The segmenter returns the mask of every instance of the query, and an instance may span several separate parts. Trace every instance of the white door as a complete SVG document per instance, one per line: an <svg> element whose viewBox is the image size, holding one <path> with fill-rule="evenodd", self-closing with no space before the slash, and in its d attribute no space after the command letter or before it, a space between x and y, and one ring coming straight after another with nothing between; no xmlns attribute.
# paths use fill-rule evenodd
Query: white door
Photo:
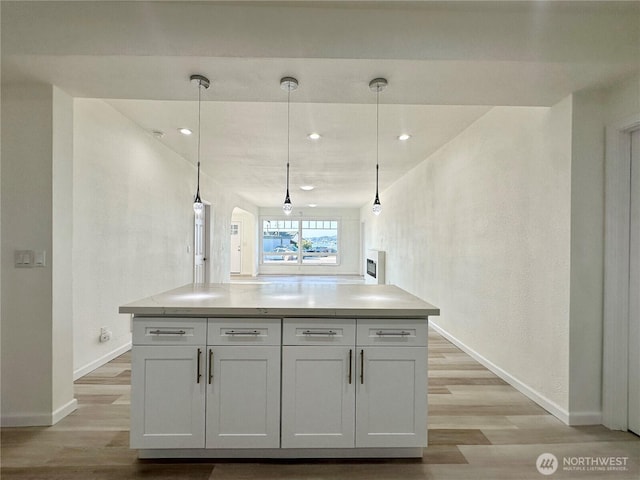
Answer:
<svg viewBox="0 0 640 480"><path fill-rule="evenodd" d="M131 427L130 436L130 448L204 448L205 435L205 408L204 347L184 346L136 346L132 351Z"/></svg>
<svg viewBox="0 0 640 480"><path fill-rule="evenodd" d="M631 133L631 193L630 252L629 333L629 368L628 373L629 377L628 404L628 429L640 435L640 129Z"/></svg>
<svg viewBox="0 0 640 480"><path fill-rule="evenodd" d="M294 346L284 346L283 351L282 388L282 448L345 448L354 447L355 393L354 347Z"/></svg>
<svg viewBox="0 0 640 480"><path fill-rule="evenodd" d="M280 346L216 346L207 348L207 397L206 448L280 448Z"/></svg>
<svg viewBox="0 0 640 480"><path fill-rule="evenodd" d="M231 236L230 243L230 274L241 274L241 247L242 231L240 222L232 222L230 232Z"/></svg>
<svg viewBox="0 0 640 480"><path fill-rule="evenodd" d="M426 422L427 398L427 350L423 347L366 347L357 349L357 365L358 371L356 401L357 418L356 447L425 447L427 426Z"/></svg>
<svg viewBox="0 0 640 480"><path fill-rule="evenodd" d="M206 283L206 270L205 266L206 258L205 254L206 250L206 209L203 209L201 213L195 214L194 221L194 283Z"/></svg>

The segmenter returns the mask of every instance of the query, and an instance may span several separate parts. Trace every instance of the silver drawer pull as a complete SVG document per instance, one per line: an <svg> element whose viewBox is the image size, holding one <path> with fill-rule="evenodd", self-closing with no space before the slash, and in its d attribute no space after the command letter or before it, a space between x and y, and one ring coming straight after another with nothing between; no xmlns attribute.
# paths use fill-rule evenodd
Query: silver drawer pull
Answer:
<svg viewBox="0 0 640 480"><path fill-rule="evenodd" d="M411 333L406 331L395 332L385 331L380 330L375 333L379 336L407 336L411 335Z"/></svg>
<svg viewBox="0 0 640 480"><path fill-rule="evenodd" d="M248 335L257 336L261 334L258 330L248 331L237 331L231 330L224 333L227 335Z"/></svg>
<svg viewBox="0 0 640 480"><path fill-rule="evenodd" d="M328 336L332 336L337 334L335 331L331 330L322 330L318 331L307 330L303 331L304 336L305 335L315 335Z"/></svg>
<svg viewBox="0 0 640 480"><path fill-rule="evenodd" d="M156 329L158 330L153 330L149 331L150 334L159 335L185 335L187 331L183 330L164 330Z"/></svg>

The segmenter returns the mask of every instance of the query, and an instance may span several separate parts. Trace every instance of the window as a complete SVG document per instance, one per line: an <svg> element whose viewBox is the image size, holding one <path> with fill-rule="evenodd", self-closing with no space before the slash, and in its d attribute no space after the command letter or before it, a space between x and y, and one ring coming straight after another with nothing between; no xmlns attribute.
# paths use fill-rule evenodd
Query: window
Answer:
<svg viewBox="0 0 640 480"><path fill-rule="evenodd" d="M262 264L295 265L338 265L338 239L339 221L335 220L304 219L298 220L263 219L262 248Z"/></svg>

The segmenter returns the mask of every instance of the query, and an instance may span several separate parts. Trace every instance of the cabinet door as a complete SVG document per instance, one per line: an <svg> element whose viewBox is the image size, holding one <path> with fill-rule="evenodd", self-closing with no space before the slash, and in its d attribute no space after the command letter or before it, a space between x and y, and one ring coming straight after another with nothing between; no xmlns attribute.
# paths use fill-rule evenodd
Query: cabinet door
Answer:
<svg viewBox="0 0 640 480"><path fill-rule="evenodd" d="M205 346L135 346L132 351L131 429L130 436L130 448L204 448L205 393L204 360Z"/></svg>
<svg viewBox="0 0 640 480"><path fill-rule="evenodd" d="M289 346L285 346L283 351L282 396L282 448L337 448L354 447L355 397L355 347Z"/></svg>
<svg viewBox="0 0 640 480"><path fill-rule="evenodd" d="M207 399L206 448L278 448L280 429L280 346L210 346L207 350Z"/></svg>
<svg viewBox="0 0 640 480"><path fill-rule="evenodd" d="M427 349L423 347L358 347L357 352L357 363L358 369L356 402L357 420L356 447L426 447L427 381Z"/></svg>

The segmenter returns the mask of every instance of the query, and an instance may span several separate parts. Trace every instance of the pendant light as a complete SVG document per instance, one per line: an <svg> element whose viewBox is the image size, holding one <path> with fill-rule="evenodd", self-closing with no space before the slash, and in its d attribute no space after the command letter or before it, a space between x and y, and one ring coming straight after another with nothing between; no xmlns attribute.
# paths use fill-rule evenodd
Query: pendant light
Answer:
<svg viewBox="0 0 640 480"><path fill-rule="evenodd" d="M289 190L289 171L290 167L289 163L290 157L290 93L298 88L298 80L292 77L283 77L280 81L280 85L282 89L287 91L287 151L286 194L283 206L283 210L286 215L290 215L293 207L290 199Z"/></svg>
<svg viewBox="0 0 640 480"><path fill-rule="evenodd" d="M372 210L375 215L379 215L383 209L379 199L379 94L387 87L388 83L386 79L382 78L374 78L369 84L370 90L376 92L376 192Z"/></svg>
<svg viewBox="0 0 640 480"><path fill-rule="evenodd" d="M197 152L197 190L194 201L193 207L195 214L200 214L204 207L200 197L199 185L200 175L200 163L201 127L200 129L201 121L201 96L202 88L208 89L210 85L209 79L199 74L195 74L190 76L190 81L198 86L198 129Z"/></svg>

